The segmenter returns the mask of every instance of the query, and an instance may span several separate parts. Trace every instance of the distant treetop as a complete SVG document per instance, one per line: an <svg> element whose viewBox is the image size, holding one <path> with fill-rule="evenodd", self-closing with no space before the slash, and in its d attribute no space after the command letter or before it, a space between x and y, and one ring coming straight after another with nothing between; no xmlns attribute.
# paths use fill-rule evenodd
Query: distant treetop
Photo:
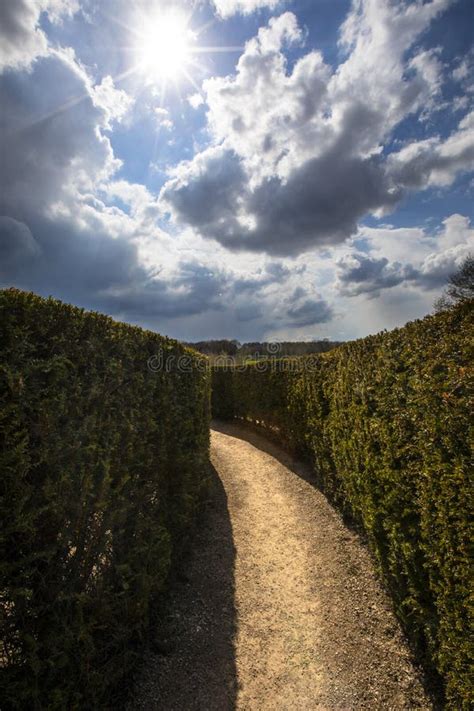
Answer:
<svg viewBox="0 0 474 711"><path fill-rule="evenodd" d="M236 356L240 359L253 357L276 356L300 356L326 352L336 347L342 343L324 339L319 341L307 341L257 342L252 342L241 344L236 340L212 340L185 344L206 355L221 355Z"/></svg>

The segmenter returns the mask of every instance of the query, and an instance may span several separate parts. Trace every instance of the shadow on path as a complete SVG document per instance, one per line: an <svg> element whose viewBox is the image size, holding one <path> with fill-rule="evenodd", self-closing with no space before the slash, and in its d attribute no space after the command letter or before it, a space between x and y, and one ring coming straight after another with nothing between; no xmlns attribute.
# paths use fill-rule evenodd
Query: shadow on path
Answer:
<svg viewBox="0 0 474 711"><path fill-rule="evenodd" d="M235 709L237 684L234 645L236 622L234 602L234 573L235 551L226 493L217 472L212 466L210 493L197 525L191 547L192 551L181 564L177 578L172 584L170 598L165 611L165 617L157 632L155 651L145 666L128 708L156 711L231 711Z"/></svg>
<svg viewBox="0 0 474 711"><path fill-rule="evenodd" d="M348 547L350 540L358 540L369 555L370 565L375 569L373 554L369 552L369 548L366 536L360 525L339 510L322 489L315 473L310 465L290 453L285 447L285 443L278 440L278 435L250 422L237 420L230 421L214 420L211 425L211 429L222 434L247 442L259 450L271 456L293 473L316 489L324 498L343 524L343 540ZM422 667L420 652L406 636L404 640L411 652L411 659L416 667L420 680L429 699L430 707L435 711L441 711L444 707L441 683L437 675L430 670ZM390 595L390 588L377 572L376 578L384 588L386 592ZM388 609L393 612L393 602L388 602ZM350 566L350 571L355 570L354 566Z"/></svg>

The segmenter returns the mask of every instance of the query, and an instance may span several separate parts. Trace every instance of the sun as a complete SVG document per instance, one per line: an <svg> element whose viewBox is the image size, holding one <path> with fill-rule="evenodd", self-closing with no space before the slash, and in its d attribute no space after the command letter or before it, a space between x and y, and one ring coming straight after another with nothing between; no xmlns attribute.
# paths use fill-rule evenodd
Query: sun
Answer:
<svg viewBox="0 0 474 711"><path fill-rule="evenodd" d="M146 77L152 81L159 79L177 81L185 72L187 64L190 62L194 37L193 32L190 30L186 16L175 10L161 13L152 19L149 18L137 42L137 50L140 69Z"/></svg>
<svg viewBox="0 0 474 711"><path fill-rule="evenodd" d="M125 47L131 58L127 69L115 77L115 82L132 77L141 85L144 79L146 85L151 86L161 94L161 103L165 101L169 88L173 88L181 98L180 84L189 83L199 92L200 86L196 76L204 76L210 70L205 58L216 53L242 52L243 46L204 45L200 43L201 35L209 30L213 23L208 22L197 28L192 27L193 11L184 11L182 6L168 5L153 13L138 10L132 11L127 25L114 18L117 23L128 32L131 40Z"/></svg>

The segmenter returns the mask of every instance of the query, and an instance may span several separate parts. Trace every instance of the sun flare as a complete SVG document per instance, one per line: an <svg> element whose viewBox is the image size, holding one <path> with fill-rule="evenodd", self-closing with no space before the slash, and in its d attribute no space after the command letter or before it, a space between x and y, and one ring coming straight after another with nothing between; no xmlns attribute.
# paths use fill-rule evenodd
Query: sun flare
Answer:
<svg viewBox="0 0 474 711"><path fill-rule="evenodd" d="M181 97L181 85L186 84L192 85L196 91L200 92L199 79L209 73L209 64L206 58L216 53L243 52L243 46L230 46L201 44L201 35L209 29L210 23L208 22L196 28L192 26L193 13L175 5L160 10L154 13L136 12L131 15L131 22L125 28L133 39L127 47L131 55L131 61L128 69L118 76L119 80L134 75L137 82L153 86L160 92L162 104L169 90L174 89Z"/></svg>
<svg viewBox="0 0 474 711"><path fill-rule="evenodd" d="M192 48L193 34L189 27L185 16L177 12L171 12L161 14L152 20L141 35L138 49L141 71L151 80L159 79L176 80L183 74L190 59Z"/></svg>

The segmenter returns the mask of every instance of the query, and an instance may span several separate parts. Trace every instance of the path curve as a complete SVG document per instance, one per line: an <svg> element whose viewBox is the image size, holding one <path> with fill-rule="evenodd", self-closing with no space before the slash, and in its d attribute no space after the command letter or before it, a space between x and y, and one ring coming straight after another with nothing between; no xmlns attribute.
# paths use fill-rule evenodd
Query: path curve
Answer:
<svg viewBox="0 0 474 711"><path fill-rule="evenodd" d="M169 656L158 656L149 663L133 708L191 711L346 711L431 709L388 600L377 579L369 553L311 482L309 473L269 441L234 424L216 425L212 433L212 461L224 488L228 518L227 559L218 552L223 511L211 515L210 526L197 548L185 587L174 596L178 618L187 621L171 632L178 636L177 648ZM231 558L233 571L221 575L223 566L229 567Z"/></svg>

